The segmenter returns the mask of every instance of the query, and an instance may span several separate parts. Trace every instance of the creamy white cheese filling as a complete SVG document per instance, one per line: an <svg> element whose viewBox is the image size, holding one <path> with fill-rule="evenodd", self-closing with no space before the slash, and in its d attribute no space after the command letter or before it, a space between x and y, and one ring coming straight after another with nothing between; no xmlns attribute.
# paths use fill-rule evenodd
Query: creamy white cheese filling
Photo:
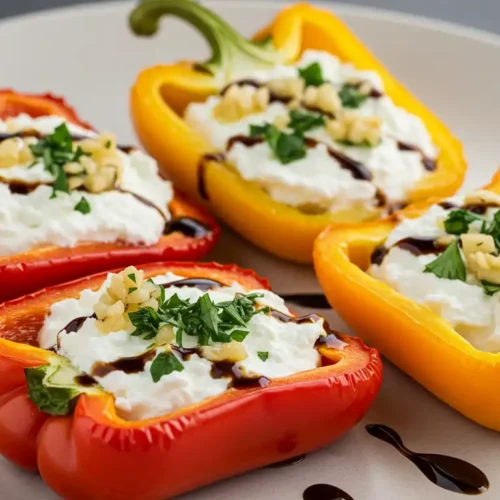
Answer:
<svg viewBox="0 0 500 500"><path fill-rule="evenodd" d="M368 269L368 273L379 280L384 281L401 294L421 304L425 305L448 322L466 340L479 350L490 352L500 352L500 302L498 293L488 296L475 276L468 269L466 281L444 279L424 270L427 265L436 259L437 255L414 255L408 251L393 245L406 238L435 239L446 235L443 225L439 223L454 209L447 209L435 204L421 217L414 219L404 219L389 235L384 246L390 249L380 265L373 265ZM447 200L458 207L463 204L464 198L459 196ZM498 208L486 210L484 219L491 221ZM468 232L479 232L481 223L473 222Z"/></svg>
<svg viewBox="0 0 500 500"><path fill-rule="evenodd" d="M153 207L149 206L130 194L117 191L108 191L98 194L76 191L69 193L58 192L56 197L52 199L52 188L42 184L28 194L17 194L10 191L7 181L19 181L27 183L51 182L55 179L44 167L43 162L39 162L32 167L21 165L0 168L0 256L22 253L38 246L54 244L63 247L71 247L80 242L110 242L121 241L126 243L151 245L156 243L162 235L165 219L169 217L168 206L173 197L172 184L160 178L156 161L139 151L133 151L128 154L120 151L123 168L120 189L134 193L146 199L163 212L164 217ZM44 134L51 134L57 126L65 122L62 118L54 116L31 118L25 114L9 120L17 131L33 129ZM70 123L66 123L71 134L93 137L95 133ZM84 214L74 209L84 195L91 208L90 213ZM0 121L0 132L13 132L12 128L7 129L7 123Z"/></svg>
<svg viewBox="0 0 500 500"><path fill-rule="evenodd" d="M226 391L230 380L226 378L213 378L211 374L212 363L194 353L188 360L183 360L184 370L176 371L164 376L157 382L153 381L150 371L153 360L149 361L141 372L129 374L116 370L103 377L95 377L103 389L114 395L117 409L124 418L135 420L164 415ZM78 299L67 299L53 304L39 335L40 348L51 348L59 342L58 353L67 358L80 370L89 373L96 362L111 362L126 357L137 356L149 350L152 341L130 335L135 328L104 334L96 328L96 319L88 318L78 332L60 332L74 318L93 315L93 308L108 285L112 274L108 278L99 291L84 290ZM256 314L248 324L249 333L242 343L248 355L246 359L237 363L247 374L262 376L272 379L316 368L321 359L314 345L316 340L325 333L322 322L286 323L265 314ZM215 303L232 300L236 294L247 293L238 283L229 286L211 290L207 293ZM256 290L264 296L258 299L259 305L268 306L286 314L290 314L282 299L274 293L264 290ZM182 299L188 299L193 302L206 293L196 288L172 286L165 289L166 298L176 294ZM176 281L183 278L170 273L152 278L158 284ZM192 347L196 346L196 337L183 334L183 347ZM268 358L264 361L259 357L258 352L268 352ZM163 350L158 347L156 356Z"/></svg>
<svg viewBox="0 0 500 500"><path fill-rule="evenodd" d="M401 141L417 147L429 158L436 158L437 152L432 140L421 119L399 107L387 95L379 98L369 98L358 108L350 111L360 116L379 117L382 121L382 139L379 145L374 147L346 146L332 140L323 127L306 132L306 136L314 138L360 162L372 173L372 181L356 179L333 158L327 154L325 146L319 145L309 150L303 159L284 165L275 159L267 143L250 146L238 143L227 154L228 160L244 179L258 184L276 201L299 208L313 204L324 211L336 211L362 205L371 210L376 204L377 187L385 194L389 202L404 201L416 182L428 174L423 165L421 153L399 150L397 141ZM248 115L239 121L231 123L222 123L214 118L213 112L221 98L213 95L205 103L192 103L187 107L184 118L186 122L218 149L225 150L228 139L240 134L248 135L249 124L260 125L266 122L272 123L278 116L289 113L286 105L279 102L272 102L264 112ZM250 75L250 79L266 82L276 78L297 78L299 69L315 62L320 64L324 78L339 88L351 78L355 77L370 82L376 90L383 92L383 85L376 72L356 70L351 64L344 64L336 57L325 52L307 50L295 65L277 66L271 71L260 71Z"/></svg>

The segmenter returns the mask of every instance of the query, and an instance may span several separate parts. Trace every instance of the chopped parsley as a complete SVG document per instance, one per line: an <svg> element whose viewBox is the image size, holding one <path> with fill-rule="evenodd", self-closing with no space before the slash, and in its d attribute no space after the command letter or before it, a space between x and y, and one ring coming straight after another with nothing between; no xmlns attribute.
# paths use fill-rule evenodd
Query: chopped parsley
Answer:
<svg viewBox="0 0 500 500"><path fill-rule="evenodd" d="M482 286L484 291L487 295L491 296L500 291L500 284L497 284L482 280L481 283Z"/></svg>
<svg viewBox="0 0 500 500"><path fill-rule="evenodd" d="M176 328L176 343L181 347L183 334L197 337L197 344L203 346L213 342L229 343L233 340L242 341L249 332L247 324L254 315L263 312L267 312L268 308L255 309L255 301L262 296L256 293L247 295L237 294L232 301L214 303L208 294L203 295L193 304L189 300L181 299L176 293L167 299L160 297L160 304L157 312L149 307L141 308L137 312L129 313L129 318L136 330L131 335L141 336L146 340L153 339L161 327L165 325L171 325Z"/></svg>
<svg viewBox="0 0 500 500"><path fill-rule="evenodd" d="M164 375L168 375L175 371L184 371L184 366L176 356L171 352L167 353L162 351L152 362L150 371L154 383L157 383Z"/></svg>
<svg viewBox="0 0 500 500"><path fill-rule="evenodd" d="M493 220L490 225L484 224L481 229L481 232L492 236L495 242L496 247L500 249L500 210L497 210L493 216Z"/></svg>
<svg viewBox="0 0 500 500"><path fill-rule="evenodd" d="M292 129L297 133L303 133L312 129L326 125L325 124L325 120L323 116L319 114L307 112L299 110L291 110L289 115L290 117L290 121L288 127Z"/></svg>
<svg viewBox="0 0 500 500"><path fill-rule="evenodd" d="M465 281L466 277L466 268L458 246L458 239L449 244L445 251L425 267L424 272L430 272L440 278Z"/></svg>
<svg viewBox="0 0 500 500"><path fill-rule="evenodd" d="M306 86L313 86L317 87L326 82L323 78L322 70L320 64L317 62L315 62L303 68L299 68L298 73L299 71L299 77L303 79Z"/></svg>
<svg viewBox="0 0 500 500"><path fill-rule="evenodd" d="M55 128L54 132L48 135L34 144L29 146L34 158L32 166L42 160L45 170L49 172L54 176L53 191L52 197L54 197L57 191L69 193L67 176L62 167L67 163L76 162L84 155L90 155L78 147L74 149L73 141L66 124L62 124Z"/></svg>
<svg viewBox="0 0 500 500"><path fill-rule="evenodd" d="M266 124L262 125L250 125L250 137L263 137L268 144L276 158L283 164L287 164L296 161L305 157L307 152L304 136L298 132L286 133L281 131L275 126L271 124Z"/></svg>
<svg viewBox="0 0 500 500"><path fill-rule="evenodd" d="M135 283L136 283L136 277L135 273L132 273L127 275L128 278ZM150 279L146 280L152 283L154 282Z"/></svg>
<svg viewBox="0 0 500 500"><path fill-rule="evenodd" d="M267 361L267 360L269 356L269 352L262 351L258 351L260 352L257 352L258 357L264 362Z"/></svg>
<svg viewBox="0 0 500 500"><path fill-rule="evenodd" d="M341 100L343 107L348 108L354 109L359 107L367 100L368 96L360 92L360 91L357 85L347 83L344 84L339 92L339 96Z"/></svg>
<svg viewBox="0 0 500 500"><path fill-rule="evenodd" d="M478 215L468 210L464 209L457 209L451 211L444 222L444 226L447 233L456 235L460 235L468 232L470 224L481 219Z"/></svg>
<svg viewBox="0 0 500 500"><path fill-rule="evenodd" d="M88 201L85 197L82 196L81 200L75 205L74 210L79 212L85 215L90 213L91 211L91 207Z"/></svg>
<svg viewBox="0 0 500 500"><path fill-rule="evenodd" d="M131 287L133 288L129 288L128 291L129 294L132 293L138 289L137 287Z"/></svg>

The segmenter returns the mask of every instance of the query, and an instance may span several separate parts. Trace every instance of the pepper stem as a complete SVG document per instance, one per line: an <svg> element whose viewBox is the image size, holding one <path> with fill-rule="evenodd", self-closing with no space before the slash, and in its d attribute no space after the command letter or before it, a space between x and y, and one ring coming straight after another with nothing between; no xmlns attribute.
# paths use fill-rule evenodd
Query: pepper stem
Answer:
<svg viewBox="0 0 500 500"><path fill-rule="evenodd" d="M206 63L196 64L196 68L209 73L215 77L217 85L222 86L232 81L249 76L253 71L261 69L268 69L286 60L286 56L275 49L271 38L261 42L250 41L245 38L215 13L193 0L144 0L130 13L129 24L131 29L137 36L152 36L158 31L160 18L165 15L170 15L178 17L186 21L194 27L204 36L212 50L212 56Z"/></svg>

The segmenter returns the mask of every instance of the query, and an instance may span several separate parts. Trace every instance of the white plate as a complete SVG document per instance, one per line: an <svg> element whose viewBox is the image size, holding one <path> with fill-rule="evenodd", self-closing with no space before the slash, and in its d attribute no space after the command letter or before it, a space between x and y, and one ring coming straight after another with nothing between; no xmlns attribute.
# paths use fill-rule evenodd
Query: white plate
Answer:
<svg viewBox="0 0 500 500"><path fill-rule="evenodd" d="M491 486L484 499L500 499L500 434L483 429L457 414L386 362L384 385L376 404L360 425L340 441L308 457L300 464L288 468L259 470L186 495L184 500L265 500L269 499L300 500L305 487L313 483L331 483L347 491L356 500L447 500L458 496L434 485L391 447L369 436L364 429L364 423L386 423L399 431L409 448L461 457L475 464L489 476ZM80 111L81 115L102 129L116 130L122 141L134 141L128 114L128 90L139 70L148 65L185 58L200 59L209 54L200 37L177 20L165 20L160 35L153 39L136 39L128 32L126 18L133 4L120 2L88 7L71 8L3 21L0 25L0 86L29 91L52 91L66 96ZM500 109L500 37L435 21L354 7L330 4L397 76L450 125L454 132L463 139L471 167L466 183L467 188L481 185L492 175L500 158L497 114ZM283 263L256 250L227 231L212 258L251 267L270 278L276 291L318 291L318 286L310 268ZM2 460L0 464L0 496L3 500L50 499L55 498L37 476L24 473ZM209 2L231 23L248 35L268 21L280 6L278 2L267 3ZM333 327L346 329L341 320L332 317Z"/></svg>

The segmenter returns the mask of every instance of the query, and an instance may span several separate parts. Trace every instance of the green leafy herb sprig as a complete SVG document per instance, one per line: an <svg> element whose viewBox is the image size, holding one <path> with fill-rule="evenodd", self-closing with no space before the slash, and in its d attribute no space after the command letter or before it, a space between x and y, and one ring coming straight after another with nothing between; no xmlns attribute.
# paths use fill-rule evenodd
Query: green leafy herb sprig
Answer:
<svg viewBox="0 0 500 500"><path fill-rule="evenodd" d="M165 375L168 375L175 371L183 371L184 367L180 360L177 358L173 352L162 352L154 359L150 370L153 381L156 383Z"/></svg>
<svg viewBox="0 0 500 500"><path fill-rule="evenodd" d="M224 302L214 303L208 294L203 295L193 304L189 300L181 299L176 293L166 300L161 298L158 311L148 307L139 309L136 313L129 313L129 318L136 330L131 335L141 336L146 340L153 339L163 325L171 325L176 328L176 344L182 347L183 334L196 337L198 345L205 346L212 342L228 343L234 340L242 342L249 332L247 324L254 315L263 312L267 312L268 308L255 309L255 302L263 295L255 293L247 295L236 295L233 300Z"/></svg>
<svg viewBox="0 0 500 500"><path fill-rule="evenodd" d="M324 117L317 113L312 113L299 110L292 110L289 115L290 120L287 126L292 132L285 132L278 129L275 125L267 123L262 125L250 125L250 137L263 137L271 149L275 157L283 164L288 164L306 157L307 147L305 141L304 133L317 127L324 126L325 122Z"/></svg>
<svg viewBox="0 0 500 500"><path fill-rule="evenodd" d="M449 244L445 251L425 267L424 272L428 272L433 274L440 278L465 281L466 277L466 268L461 255L458 245L458 239Z"/></svg>
<svg viewBox="0 0 500 500"><path fill-rule="evenodd" d="M313 86L317 87L321 85L327 81L323 78L322 69L318 62L315 62L303 68L299 68L298 72L300 77L304 80L306 86Z"/></svg>
<svg viewBox="0 0 500 500"><path fill-rule="evenodd" d="M343 107L353 109L359 108L367 99L368 95L362 93L359 89L359 85L347 83L342 86L339 92L339 96Z"/></svg>
<svg viewBox="0 0 500 500"><path fill-rule="evenodd" d="M63 168L66 163L78 162L81 157L90 154L83 151L79 145L75 150L71 135L66 125L64 123L55 128L53 132L29 147L34 158L33 166L39 162L43 162L45 170L51 173L54 177L52 199L56 196L57 191L69 193L69 189L67 175ZM76 210L83 211L78 208L75 207Z"/></svg>

